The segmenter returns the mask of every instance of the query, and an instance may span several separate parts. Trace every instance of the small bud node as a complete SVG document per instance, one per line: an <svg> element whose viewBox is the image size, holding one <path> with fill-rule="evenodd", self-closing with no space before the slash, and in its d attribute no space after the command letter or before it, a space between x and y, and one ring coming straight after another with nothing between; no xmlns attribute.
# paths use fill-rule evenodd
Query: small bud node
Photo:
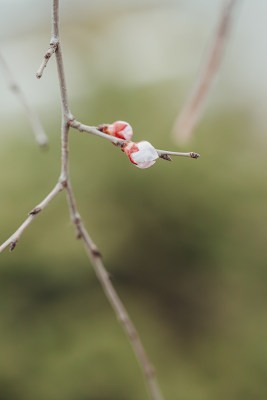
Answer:
<svg viewBox="0 0 267 400"><path fill-rule="evenodd" d="M190 156L191 158L195 158L196 159L200 157L200 155L199 154L194 152L190 152Z"/></svg>
<svg viewBox="0 0 267 400"><path fill-rule="evenodd" d="M102 255L98 248L96 247L95 246L92 250L92 252L93 256L98 257L100 257L101 259Z"/></svg>
<svg viewBox="0 0 267 400"><path fill-rule="evenodd" d="M171 157L167 154L160 154L159 157L163 159L168 161L172 161Z"/></svg>
<svg viewBox="0 0 267 400"><path fill-rule="evenodd" d="M31 210L28 214L31 215L35 215L39 213L39 211L40 213L42 209L39 207L35 207L35 208Z"/></svg>
<svg viewBox="0 0 267 400"><path fill-rule="evenodd" d="M10 245L9 251L12 252L15 248L17 244L18 240L16 238L16 240L11 242Z"/></svg>

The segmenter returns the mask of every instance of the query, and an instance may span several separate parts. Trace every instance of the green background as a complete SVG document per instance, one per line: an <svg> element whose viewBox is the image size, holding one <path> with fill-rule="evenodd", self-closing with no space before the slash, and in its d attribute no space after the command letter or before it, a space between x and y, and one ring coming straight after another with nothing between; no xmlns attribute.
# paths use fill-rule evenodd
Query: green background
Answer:
<svg viewBox="0 0 267 400"><path fill-rule="evenodd" d="M119 149L102 139L72 130L70 134L70 173L80 212L86 226L103 254L104 263L111 274L113 283L132 317L153 363L164 395L170 400L251 400L267 398L267 365L266 216L266 139L263 134L264 128L255 128L248 108L241 104L231 110L207 111L197 128L195 136L187 145L178 147L173 143L170 133L176 114L186 95L182 79L171 79L141 86L119 87L110 83L101 84L100 76L95 94L71 101L72 111L78 120L93 125L119 119L127 121L134 127L134 140L150 140L159 149L195 151L201 154L201 159L174 158L172 163L159 159L151 169L143 170L136 168ZM75 239L75 232L70 222L64 191L42 212L25 232L12 254L6 250L0 257L0 400L144 400L148 398L143 380L132 350L103 293L80 241ZM49 151L40 151L32 139L27 121L22 112L12 121L1 128L7 138L1 142L0 157L0 237L1 243L14 232L30 210L42 200L58 179L60 168L60 113L58 105L54 110L38 110L50 140ZM84 83L90 85L90 76L86 76ZM55 73L55 64L47 66ZM12 136L14 130L20 134Z"/></svg>

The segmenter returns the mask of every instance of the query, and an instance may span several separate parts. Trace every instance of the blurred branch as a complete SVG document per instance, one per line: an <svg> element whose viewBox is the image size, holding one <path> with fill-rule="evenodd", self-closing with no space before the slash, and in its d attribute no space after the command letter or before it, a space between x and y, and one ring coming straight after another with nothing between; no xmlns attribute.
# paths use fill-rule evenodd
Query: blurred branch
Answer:
<svg viewBox="0 0 267 400"><path fill-rule="evenodd" d="M29 212L29 216L23 223L16 231L16 232L7 239L0 247L0 253L6 248L10 245L10 251L13 251L20 237L24 231L31 223L42 210L56 197L59 192L63 190L63 186L59 181L52 190L45 198L42 202L37 205L34 209Z"/></svg>
<svg viewBox="0 0 267 400"><path fill-rule="evenodd" d="M213 40L210 51L194 84L185 103L174 124L173 133L177 141L181 142L185 142L189 140L198 121L203 105L222 59L223 52L230 29L230 25L233 9L238 0L225 0L216 31Z"/></svg>
<svg viewBox="0 0 267 400"><path fill-rule="evenodd" d="M12 73L5 59L0 52L0 63L4 73L9 86L12 91L16 94L20 101L24 109L32 127L36 140L39 145L43 147L47 146L48 142L47 136L37 115L27 100L27 99L17 82Z"/></svg>

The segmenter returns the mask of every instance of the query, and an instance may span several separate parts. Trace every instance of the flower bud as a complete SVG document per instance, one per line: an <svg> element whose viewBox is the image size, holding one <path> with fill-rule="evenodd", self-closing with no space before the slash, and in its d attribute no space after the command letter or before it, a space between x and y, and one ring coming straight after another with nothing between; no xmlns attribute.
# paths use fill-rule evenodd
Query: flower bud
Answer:
<svg viewBox="0 0 267 400"><path fill-rule="evenodd" d="M133 133L132 127L129 123L122 121L116 121L115 123L103 125L103 129L102 127L103 132L112 136L129 141L131 140Z"/></svg>
<svg viewBox="0 0 267 400"><path fill-rule="evenodd" d="M158 157L158 154L156 150L149 142L145 141L141 141L136 143L132 142L129 143L124 146L123 150L128 156L131 162L140 168L147 168L153 165Z"/></svg>

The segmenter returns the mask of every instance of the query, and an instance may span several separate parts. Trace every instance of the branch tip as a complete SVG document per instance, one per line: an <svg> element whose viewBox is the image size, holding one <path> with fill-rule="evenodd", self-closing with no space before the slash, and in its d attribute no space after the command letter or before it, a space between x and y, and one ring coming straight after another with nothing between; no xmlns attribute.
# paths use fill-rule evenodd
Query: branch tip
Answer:
<svg viewBox="0 0 267 400"><path fill-rule="evenodd" d="M190 157L196 159L200 157L200 155L199 154L194 152L190 152Z"/></svg>
<svg viewBox="0 0 267 400"><path fill-rule="evenodd" d="M46 69L47 64L53 53L55 53L57 50L59 45L59 41L58 40L54 40L50 42L50 47L45 54L43 58L43 60L36 74L37 79L39 79L42 77L45 67Z"/></svg>
<svg viewBox="0 0 267 400"><path fill-rule="evenodd" d="M48 151L49 149L49 145L47 141L46 142L42 142L40 141L39 145L43 152L44 151Z"/></svg>
<svg viewBox="0 0 267 400"><path fill-rule="evenodd" d="M41 146L45 143L47 143L47 137L38 116L27 99L24 93L17 82L5 59L0 52L0 67L2 68L7 80L10 90L16 94L25 110L27 116L32 127L33 132L34 132L37 143Z"/></svg>

